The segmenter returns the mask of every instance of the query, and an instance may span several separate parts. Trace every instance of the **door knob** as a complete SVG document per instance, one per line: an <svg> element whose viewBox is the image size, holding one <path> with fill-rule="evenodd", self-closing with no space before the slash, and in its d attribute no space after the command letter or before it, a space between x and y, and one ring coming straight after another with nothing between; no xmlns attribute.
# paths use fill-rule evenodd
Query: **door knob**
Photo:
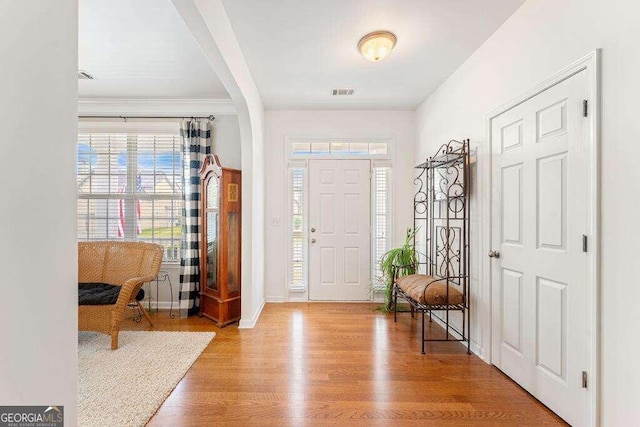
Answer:
<svg viewBox="0 0 640 427"><path fill-rule="evenodd" d="M314 239L313 237L311 240L311 243L315 243L316 241L315 237Z"/></svg>
<svg viewBox="0 0 640 427"><path fill-rule="evenodd" d="M315 228L310 228L312 229L309 231L314 232L317 230Z"/></svg>
<svg viewBox="0 0 640 427"><path fill-rule="evenodd" d="M499 259L500 257L500 252L495 250L490 250L488 254L489 257Z"/></svg>

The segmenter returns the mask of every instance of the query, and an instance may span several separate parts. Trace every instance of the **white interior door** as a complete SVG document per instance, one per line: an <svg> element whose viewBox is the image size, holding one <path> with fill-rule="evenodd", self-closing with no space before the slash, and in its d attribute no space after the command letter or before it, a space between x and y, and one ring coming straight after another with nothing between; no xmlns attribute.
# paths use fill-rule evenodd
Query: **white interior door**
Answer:
<svg viewBox="0 0 640 427"><path fill-rule="evenodd" d="M309 204L310 208L309 223L309 300L365 301L370 299L370 215L370 160L310 160L309 165Z"/></svg>
<svg viewBox="0 0 640 427"><path fill-rule="evenodd" d="M583 250L583 237L587 232L587 139L588 119L583 117L583 101L588 97L586 71L582 71L495 118L491 121L492 155L492 249L500 253L492 261L493 316L492 361L499 368L566 421L575 426L585 425L587 413L587 392L582 386L582 374L587 368L587 255Z"/></svg>

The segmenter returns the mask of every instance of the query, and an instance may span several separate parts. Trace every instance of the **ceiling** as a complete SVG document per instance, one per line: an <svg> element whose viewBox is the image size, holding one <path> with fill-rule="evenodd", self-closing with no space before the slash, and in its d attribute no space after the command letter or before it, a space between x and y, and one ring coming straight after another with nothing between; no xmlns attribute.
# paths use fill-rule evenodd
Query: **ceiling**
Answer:
<svg viewBox="0 0 640 427"><path fill-rule="evenodd" d="M402 109L414 109L452 73L522 4L524 0L282 0L276 1L254 0L222 0L241 48L266 108L377 109L387 108ZM356 49L357 42L366 33L381 29L392 31L398 38L397 45L389 57L377 64L365 60ZM353 96L331 97L332 88L353 88L355 92Z"/></svg>
<svg viewBox="0 0 640 427"><path fill-rule="evenodd" d="M292 108L329 109L414 109L481 45L525 0L222 0L242 51L266 107L274 109ZM93 75L96 80L78 80L80 98L175 98L230 99L229 95L218 78L170 0L79 0L79 68ZM387 59L378 63L367 62L356 49L357 42L364 34L379 29L391 30L398 36L397 46ZM355 95L336 97L330 95L333 88L353 88Z"/></svg>
<svg viewBox="0 0 640 427"><path fill-rule="evenodd" d="M216 75L170 0L79 0L79 68L93 75L96 80L79 80L79 97L84 98L199 98L228 99L229 95Z"/></svg>

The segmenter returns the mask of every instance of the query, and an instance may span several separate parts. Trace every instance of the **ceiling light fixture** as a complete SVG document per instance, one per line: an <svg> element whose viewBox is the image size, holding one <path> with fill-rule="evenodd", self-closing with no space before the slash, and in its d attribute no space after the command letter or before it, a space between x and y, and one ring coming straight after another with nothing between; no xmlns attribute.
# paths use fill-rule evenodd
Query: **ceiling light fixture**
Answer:
<svg viewBox="0 0 640 427"><path fill-rule="evenodd" d="M388 31L376 31L368 34L361 38L358 44L358 49L367 60L374 62L380 61L387 57L396 44L397 40L396 36L392 33Z"/></svg>

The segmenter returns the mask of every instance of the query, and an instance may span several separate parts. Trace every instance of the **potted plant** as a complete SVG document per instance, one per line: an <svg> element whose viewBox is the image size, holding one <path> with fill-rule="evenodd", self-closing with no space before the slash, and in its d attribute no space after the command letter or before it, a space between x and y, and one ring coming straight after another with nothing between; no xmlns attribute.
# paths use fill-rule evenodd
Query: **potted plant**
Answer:
<svg viewBox="0 0 640 427"><path fill-rule="evenodd" d="M394 310L392 295L394 272L397 268L397 275L402 276L416 273L417 255L414 245L414 240L418 229L412 229L408 227L404 243L399 247L394 248L385 253L380 260L380 267L386 287L385 288L385 301L384 310L388 312Z"/></svg>

